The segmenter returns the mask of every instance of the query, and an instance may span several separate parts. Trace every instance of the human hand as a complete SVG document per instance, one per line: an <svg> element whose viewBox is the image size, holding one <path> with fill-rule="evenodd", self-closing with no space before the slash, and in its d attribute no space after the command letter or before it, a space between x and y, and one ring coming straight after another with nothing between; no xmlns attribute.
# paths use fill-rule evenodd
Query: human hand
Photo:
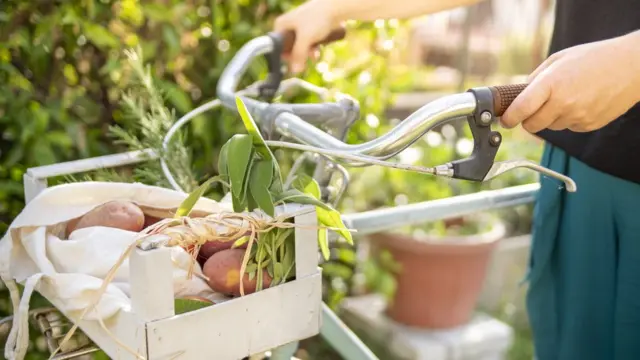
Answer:
<svg viewBox="0 0 640 360"><path fill-rule="evenodd" d="M291 52L288 57L290 62L291 72L298 73L304 70L306 61L314 51L313 45L326 38L333 30L339 26L339 22L336 21L329 1L319 0L310 0L277 18L274 25L274 31L279 32L284 32L290 30L294 31L296 35L294 44Z"/></svg>
<svg viewBox="0 0 640 360"><path fill-rule="evenodd" d="M502 116L501 121L503 127L512 128L519 124L530 133L536 133L544 129L559 130L569 129L578 132L586 132L596 130L606 125L624 113L640 100L640 31L622 37L581 45L566 49L551 56L530 75L527 88L516 98Z"/></svg>

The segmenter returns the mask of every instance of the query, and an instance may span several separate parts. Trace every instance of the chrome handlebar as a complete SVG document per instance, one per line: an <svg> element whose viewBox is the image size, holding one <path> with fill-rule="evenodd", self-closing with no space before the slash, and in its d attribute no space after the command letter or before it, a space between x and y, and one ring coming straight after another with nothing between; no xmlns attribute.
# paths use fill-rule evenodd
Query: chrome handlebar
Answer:
<svg viewBox="0 0 640 360"><path fill-rule="evenodd" d="M500 133L492 130L491 126L504 109L504 103L500 104L500 95L505 96L509 93L496 94L496 88L483 87L475 88L463 93L449 95L428 103L413 113L384 135L370 141L355 145L343 143L348 128L359 116L358 103L346 96L336 102L326 102L318 104L297 104L275 103L254 99L266 93L271 95L295 85L318 91L316 86L297 79L282 80L280 55L273 50L281 48L277 35L271 34L251 40L241 48L223 71L217 87L219 103L236 111L236 96L240 96L262 131L267 133L268 146L285 147L322 154L333 161L351 166L380 165L460 179L476 181L486 181L514 168L525 167L564 182L567 191L576 192L576 183L568 177L527 160L517 160L493 162L502 140ZM439 125L466 117L474 139L473 153L467 158L434 167L411 166L383 161L397 154L410 146L422 136ZM238 92L237 88L242 77L254 59L264 55L267 59L270 71L267 79ZM206 104L181 118L165 137L165 146L178 128L203 110ZM273 140L274 136L291 138L302 145ZM177 186L166 166L163 162L163 168L172 185ZM320 127L328 128L328 132L323 131Z"/></svg>
<svg viewBox="0 0 640 360"><path fill-rule="evenodd" d="M473 113L476 107L475 97L470 93L463 93L445 97L432 102L419 109L387 133L376 139L360 144L355 145L347 144L333 136L304 120L293 112L284 111L278 113L273 121L273 126L280 135L294 139L301 143L319 148L337 150L356 155L362 155L374 157L380 159L387 159L397 154L408 147L430 130L444 123L469 116ZM235 101L236 89L242 76L254 59L273 50L275 42L268 36L263 36L252 40L242 47L223 72L217 86L218 97L227 108L235 109L236 105ZM264 122L264 115L268 112L269 106L282 106L282 104L271 104L244 97L242 98L251 114ZM300 110L310 106L321 105L315 111L324 111L323 107L330 104L298 104ZM354 161L342 160L351 165L355 165Z"/></svg>

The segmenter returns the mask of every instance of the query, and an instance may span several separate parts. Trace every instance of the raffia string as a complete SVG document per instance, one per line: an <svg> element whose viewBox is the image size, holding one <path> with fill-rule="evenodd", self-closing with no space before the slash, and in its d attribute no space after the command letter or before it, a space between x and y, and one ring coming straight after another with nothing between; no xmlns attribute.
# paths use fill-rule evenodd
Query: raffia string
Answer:
<svg viewBox="0 0 640 360"><path fill-rule="evenodd" d="M136 247L145 250L153 249L163 246L173 247L178 246L186 247L194 246L188 276L192 273L196 255L200 247L209 241L236 241L245 236L249 237L248 244L239 274L244 274L248 263L253 243L257 241L258 234L268 232L277 228L297 228L319 230L323 229L332 230L345 230L319 225L301 225L286 221L296 215L294 214L272 218L268 217L260 218L258 214L249 213L220 212L200 218L191 218L187 217L163 219L140 232L133 243L126 249L109 271L93 300L83 311L72 327L62 340L59 346L51 355L50 360L59 352L62 347L73 335L88 312L94 310L120 267ZM102 319L98 317L100 325L115 342L140 360L144 360L145 358L118 339L114 334L109 331ZM244 297L243 276L240 276L240 295ZM347 231L355 232L355 230L347 229Z"/></svg>

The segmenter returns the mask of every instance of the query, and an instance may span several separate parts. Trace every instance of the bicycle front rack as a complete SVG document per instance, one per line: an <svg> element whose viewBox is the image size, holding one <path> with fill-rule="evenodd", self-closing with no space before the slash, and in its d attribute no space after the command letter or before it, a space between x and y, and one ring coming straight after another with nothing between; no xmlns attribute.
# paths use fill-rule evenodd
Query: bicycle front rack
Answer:
<svg viewBox="0 0 640 360"><path fill-rule="evenodd" d="M30 312L30 318L45 338L46 344L49 352L52 353L59 348L61 341L73 325L70 321L55 308L42 308ZM50 359L53 360L58 360L79 359L84 356L97 352L99 348L93 344L89 338L80 331L77 331L71 339L65 343L60 352Z"/></svg>

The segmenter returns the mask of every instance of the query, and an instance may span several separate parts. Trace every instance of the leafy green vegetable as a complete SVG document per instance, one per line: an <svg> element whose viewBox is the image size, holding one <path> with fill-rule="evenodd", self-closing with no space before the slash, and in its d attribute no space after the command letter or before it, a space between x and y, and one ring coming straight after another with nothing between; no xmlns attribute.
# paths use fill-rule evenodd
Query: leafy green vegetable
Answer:
<svg viewBox="0 0 640 360"><path fill-rule="evenodd" d="M219 176L221 176L225 180L228 176L228 171L227 162L229 146L229 142L226 142L222 147L220 151L220 153L218 161L218 168Z"/></svg>
<svg viewBox="0 0 640 360"><path fill-rule="evenodd" d="M175 218L179 218L181 217L188 216L195 205L198 201L204 194L209 187L215 182L220 181L220 177L214 177L209 179L202 184L195 190L187 196L187 197L181 204L178 208L175 214Z"/></svg>
<svg viewBox="0 0 640 360"><path fill-rule="evenodd" d="M277 203L297 203L302 204L313 205L329 210L332 208L327 205L319 200L310 195L304 193L299 190L295 189L289 189L277 195L273 200Z"/></svg>
<svg viewBox="0 0 640 360"><path fill-rule="evenodd" d="M324 208L316 208L319 222L323 225L337 229L338 234L341 235L351 246L353 243L352 234L347 230L345 225L342 220L340 213L335 210L327 210Z"/></svg>
<svg viewBox="0 0 640 360"><path fill-rule="evenodd" d="M294 188L312 196L317 199L320 199L321 195L321 191L318 183L311 177L305 174L298 174L292 184Z"/></svg>
<svg viewBox="0 0 640 360"><path fill-rule="evenodd" d="M251 136L244 134L236 134L228 142L229 146L227 156L231 157L226 160L226 164L227 164L232 195L242 203L245 201L246 194L245 191L245 181L250 168L249 166L253 152L252 141ZM233 209L237 211L241 211L245 209Z"/></svg>
<svg viewBox="0 0 640 360"><path fill-rule="evenodd" d="M275 216L275 210L273 201L267 185L271 183L273 171L272 170L273 165L271 160L258 160L252 172L249 185L250 187L251 196L259 207L266 213L271 216Z"/></svg>
<svg viewBox="0 0 640 360"><path fill-rule="evenodd" d="M242 246L248 242L250 238L248 236L244 236L234 242L232 245L232 248L237 248L241 246Z"/></svg>
<svg viewBox="0 0 640 360"><path fill-rule="evenodd" d="M330 255L328 243L328 231L325 229L319 229L318 236L318 243L322 253L325 260L328 260Z"/></svg>
<svg viewBox="0 0 640 360"><path fill-rule="evenodd" d="M311 177L304 174L297 175L290 189L283 189L282 177L276 159L264 140L241 99L237 97L236 102L248 134L235 134L221 149L218 164L220 177L211 179L199 187L191 194L180 208L177 214L188 214L199 198L212 182L220 178L228 180L234 212L252 211L259 208L273 218L276 204L289 203L307 204L315 206L319 225L334 229L351 244L351 234L346 230L339 213L329 205L322 203L320 185ZM245 270L251 280L256 280L258 290L263 288L263 275L265 270L272 280L271 284L275 285L286 281L295 274L295 242L293 229L276 227L268 232L260 233L244 260ZM329 259L329 250L327 230L323 228L318 233L319 246L325 259ZM251 239L245 236L235 241L232 247L237 248L247 243Z"/></svg>
<svg viewBox="0 0 640 360"><path fill-rule="evenodd" d="M214 304L208 302L190 299L175 299L174 301L175 315L182 314L188 312L193 311L213 305Z"/></svg>
<svg viewBox="0 0 640 360"><path fill-rule="evenodd" d="M267 145L252 117L241 98L237 96L236 101L237 108L244 125L247 131L251 137L256 150L262 157L262 159L271 160L274 168L274 178L273 182L269 188L276 192L282 192L282 179L279 167L275 157Z"/></svg>
<svg viewBox="0 0 640 360"><path fill-rule="evenodd" d="M254 121L241 98L237 96L236 99L236 103L240 116L247 131L252 138L253 144L259 154L265 159L271 159L275 164L276 160L275 157L267 145L259 131L257 126Z"/></svg>

